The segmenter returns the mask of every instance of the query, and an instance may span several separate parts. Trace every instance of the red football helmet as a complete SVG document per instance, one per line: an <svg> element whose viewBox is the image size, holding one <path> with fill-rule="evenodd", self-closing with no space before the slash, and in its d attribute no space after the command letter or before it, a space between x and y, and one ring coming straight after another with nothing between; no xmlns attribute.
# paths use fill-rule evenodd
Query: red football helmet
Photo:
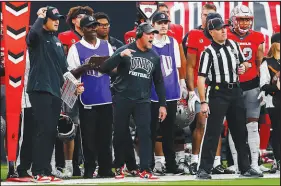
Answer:
<svg viewBox="0 0 281 186"><path fill-rule="evenodd" d="M232 18L231 24L232 22L232 28L233 26L234 30L239 32L240 33L245 33L247 32L252 28L253 22L254 17L252 12L247 6L243 5L239 5L235 7L234 8L231 12L231 13L230 17Z"/></svg>

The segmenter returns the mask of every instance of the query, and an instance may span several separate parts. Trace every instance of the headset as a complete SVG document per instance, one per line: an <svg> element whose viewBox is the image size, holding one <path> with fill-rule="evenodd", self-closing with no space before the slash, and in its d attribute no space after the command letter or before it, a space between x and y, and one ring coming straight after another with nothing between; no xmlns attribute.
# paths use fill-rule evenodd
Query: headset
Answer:
<svg viewBox="0 0 281 186"><path fill-rule="evenodd" d="M43 21L43 24L46 24L48 19L47 13L49 9L49 6L45 7L47 8L46 13L46 15Z"/></svg>
<svg viewBox="0 0 281 186"><path fill-rule="evenodd" d="M143 35L143 31L142 27L144 27L144 26L149 24L146 22L144 22L139 25L138 26L136 30L136 39L140 39Z"/></svg>

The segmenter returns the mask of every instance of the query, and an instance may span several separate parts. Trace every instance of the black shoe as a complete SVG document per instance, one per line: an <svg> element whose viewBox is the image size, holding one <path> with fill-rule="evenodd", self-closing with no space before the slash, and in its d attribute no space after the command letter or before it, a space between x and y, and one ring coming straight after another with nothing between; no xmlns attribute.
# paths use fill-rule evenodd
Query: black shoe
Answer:
<svg viewBox="0 0 281 186"><path fill-rule="evenodd" d="M73 176L81 176L81 171L78 165L73 165Z"/></svg>
<svg viewBox="0 0 281 186"><path fill-rule="evenodd" d="M103 172L99 171L97 177L98 178L112 178L116 175L110 170L108 171L101 171Z"/></svg>
<svg viewBox="0 0 281 186"><path fill-rule="evenodd" d="M93 178L94 170L95 169L90 168L92 169L88 168L85 168L85 172L84 173L83 178L87 178L85 179L89 178Z"/></svg>
<svg viewBox="0 0 281 186"><path fill-rule="evenodd" d="M7 179L12 178L19 178L19 176L17 172L8 172L7 177Z"/></svg>
<svg viewBox="0 0 281 186"><path fill-rule="evenodd" d="M32 177L26 172L28 171L18 171L18 176L21 178L28 177Z"/></svg>
<svg viewBox="0 0 281 186"><path fill-rule="evenodd" d="M214 168L212 168L211 173L214 174L233 174L236 172L232 173L229 173L233 171L228 171L221 165L219 165Z"/></svg>
<svg viewBox="0 0 281 186"><path fill-rule="evenodd" d="M176 168L174 169L166 169L165 175L174 175L178 176L179 175L183 175L184 173L184 171L180 169Z"/></svg>
<svg viewBox="0 0 281 186"><path fill-rule="evenodd" d="M190 174L192 175L196 175L197 171L197 168L198 164L196 163L192 163L191 165L190 163L189 170Z"/></svg>
<svg viewBox="0 0 281 186"><path fill-rule="evenodd" d="M255 169L251 168L249 170L241 174L241 176L247 177L251 177L256 178L263 177L263 174L262 173L258 173Z"/></svg>
<svg viewBox="0 0 281 186"><path fill-rule="evenodd" d="M199 169L196 175L196 178L199 179L212 179L211 175L208 173L203 169Z"/></svg>

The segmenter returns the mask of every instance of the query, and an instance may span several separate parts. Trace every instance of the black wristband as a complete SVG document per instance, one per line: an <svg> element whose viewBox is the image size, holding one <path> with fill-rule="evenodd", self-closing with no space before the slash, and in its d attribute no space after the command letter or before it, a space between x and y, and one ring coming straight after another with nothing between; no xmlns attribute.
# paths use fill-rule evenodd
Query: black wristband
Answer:
<svg viewBox="0 0 281 186"><path fill-rule="evenodd" d="M208 102L204 101L200 103L203 104L205 103L208 104Z"/></svg>

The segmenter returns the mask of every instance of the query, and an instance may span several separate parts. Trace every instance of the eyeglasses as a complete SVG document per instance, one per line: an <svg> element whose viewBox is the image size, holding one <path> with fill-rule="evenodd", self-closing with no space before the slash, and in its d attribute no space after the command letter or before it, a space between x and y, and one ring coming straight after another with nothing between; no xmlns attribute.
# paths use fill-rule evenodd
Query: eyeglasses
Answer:
<svg viewBox="0 0 281 186"><path fill-rule="evenodd" d="M109 23L103 24L102 25L100 22L99 27L108 28L110 27L110 24Z"/></svg>

